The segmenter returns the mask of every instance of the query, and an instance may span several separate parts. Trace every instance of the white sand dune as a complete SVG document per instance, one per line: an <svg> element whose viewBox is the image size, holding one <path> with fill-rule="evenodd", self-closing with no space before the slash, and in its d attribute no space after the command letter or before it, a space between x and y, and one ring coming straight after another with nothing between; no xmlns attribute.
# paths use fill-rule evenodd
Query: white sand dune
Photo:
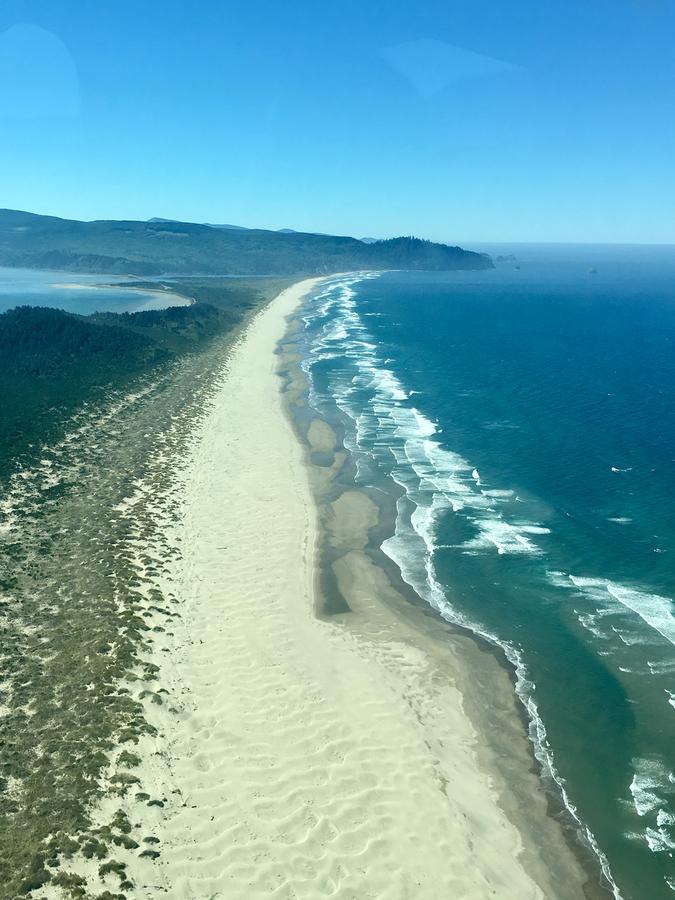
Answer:
<svg viewBox="0 0 675 900"><path fill-rule="evenodd" d="M142 789L162 800L163 807L127 802L133 820L143 822L143 833L158 838L156 861L126 855L137 897L307 900L331 896L342 900L456 898L539 898L554 896L535 882L521 861L522 837L499 807L490 776L476 761L475 734L456 687L439 679L433 658L411 642L382 632L374 639L349 627L347 615L338 621L318 619L314 611L316 513L299 444L284 411L275 348L290 314L312 282L304 282L287 290L254 320L232 353L211 409L197 431L180 498L181 517L173 539L182 549L169 586L180 602L182 618L171 635L158 636L153 661L160 665L159 683L170 692L164 705L147 705L159 735L140 744ZM358 589L363 595L378 588L364 567Z"/></svg>

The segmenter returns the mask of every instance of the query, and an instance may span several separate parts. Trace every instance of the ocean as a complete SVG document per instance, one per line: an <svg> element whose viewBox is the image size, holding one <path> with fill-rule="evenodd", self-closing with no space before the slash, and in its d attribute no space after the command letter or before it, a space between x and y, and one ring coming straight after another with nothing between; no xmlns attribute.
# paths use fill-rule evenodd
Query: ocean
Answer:
<svg viewBox="0 0 675 900"><path fill-rule="evenodd" d="M675 389L675 247L520 246L484 247L497 261L494 271L443 273L366 273L329 280L310 298L302 311L298 342L309 383L309 407L334 425L350 454L356 485L380 492L396 512L374 550L397 567L404 582L443 617L488 640L510 663L544 786L563 810L567 824L604 872L608 894L626 900L675 899Z"/></svg>
<svg viewBox="0 0 675 900"><path fill-rule="evenodd" d="M166 294L134 288L133 280L119 276L87 274L0 267L0 313L18 306L38 306L62 309L67 312L83 315L88 315L97 312L112 312L119 313L164 308L177 305L185 305L188 301L184 298L167 292ZM113 283L114 287L101 287Z"/></svg>

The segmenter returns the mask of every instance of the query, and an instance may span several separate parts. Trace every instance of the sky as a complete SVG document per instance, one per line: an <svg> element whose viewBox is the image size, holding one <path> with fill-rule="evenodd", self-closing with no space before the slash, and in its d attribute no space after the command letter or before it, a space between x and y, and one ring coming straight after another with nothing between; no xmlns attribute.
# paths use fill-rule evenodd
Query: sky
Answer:
<svg viewBox="0 0 675 900"><path fill-rule="evenodd" d="M411 234L452 243L536 241L675 243L675 4L672 0L528 0L461 3L454 0L339 0L333 3L190 0L4 0L0 7L0 206L80 219L153 217L380 237Z"/></svg>

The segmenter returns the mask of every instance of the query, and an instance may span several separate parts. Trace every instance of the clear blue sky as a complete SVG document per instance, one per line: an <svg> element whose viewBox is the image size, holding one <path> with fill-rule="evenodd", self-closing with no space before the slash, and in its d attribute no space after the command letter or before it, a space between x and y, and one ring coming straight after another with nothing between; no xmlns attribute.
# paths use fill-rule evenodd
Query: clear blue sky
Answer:
<svg viewBox="0 0 675 900"><path fill-rule="evenodd" d="M3 0L0 10L0 205L77 218L147 218L151 216L378 236L413 233L450 242L544 240L559 241L675 242L675 4L670 0L582 0L462 3L451 0L341 0L335 3L191 0Z"/></svg>

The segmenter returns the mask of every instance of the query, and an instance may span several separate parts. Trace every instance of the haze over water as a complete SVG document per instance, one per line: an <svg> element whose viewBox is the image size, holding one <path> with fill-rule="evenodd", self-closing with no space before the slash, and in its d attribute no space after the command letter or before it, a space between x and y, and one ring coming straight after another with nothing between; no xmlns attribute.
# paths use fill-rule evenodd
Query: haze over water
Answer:
<svg viewBox="0 0 675 900"><path fill-rule="evenodd" d="M518 691L530 717L530 735L548 788L565 801L568 821L601 862L617 898L660 900L675 897L675 518L675 249L671 247L518 246L486 249L506 257L494 271L474 273L398 273L334 280L305 307L304 366L310 377L310 402L322 415L345 429L345 443L357 462L357 483L380 488L397 497L397 519L381 549L400 567L404 580L446 617L484 635L503 648L517 670Z"/></svg>

